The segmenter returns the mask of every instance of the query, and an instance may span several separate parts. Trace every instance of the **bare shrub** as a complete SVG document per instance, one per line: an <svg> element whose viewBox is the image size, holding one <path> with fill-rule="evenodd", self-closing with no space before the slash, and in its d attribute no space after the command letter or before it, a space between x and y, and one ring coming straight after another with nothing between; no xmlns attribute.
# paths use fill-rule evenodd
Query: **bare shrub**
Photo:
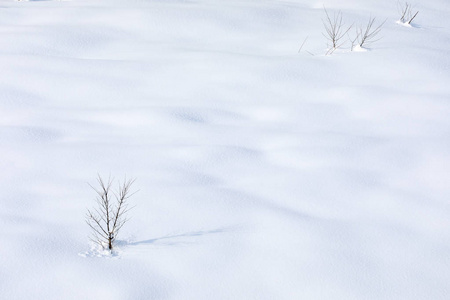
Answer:
<svg viewBox="0 0 450 300"><path fill-rule="evenodd" d="M326 15L326 19L322 20L325 30L323 34L328 41L327 45L328 49L325 55L329 55L344 45L346 40L342 40L352 27L352 25L348 26L348 27L344 24L341 11L334 13L332 17L329 14L326 8L324 6L324 10Z"/></svg>
<svg viewBox="0 0 450 300"><path fill-rule="evenodd" d="M398 8L400 16L400 21L405 24L411 24L411 23L415 18L418 15L419 11L417 11L414 13L413 14L412 5L407 2L406 2L402 5L399 1L398 6Z"/></svg>
<svg viewBox="0 0 450 300"><path fill-rule="evenodd" d="M356 41L361 48L370 46L373 43L379 40L378 35L380 32L383 25L385 24L386 20L384 21L379 25L375 27L374 25L375 21L375 18L370 17L368 23L364 26L357 27L356 32L356 37L352 42L352 50Z"/></svg>
<svg viewBox="0 0 450 300"><path fill-rule="evenodd" d="M97 181L100 188L96 188L90 185L97 195L96 199L97 207L92 210L88 210L86 217L86 222L92 230L91 240L106 249L112 250L116 239L120 230L127 221L129 220L126 215L130 208L128 204L128 199L136 193L131 191L131 187L135 180L125 180L121 183L119 182L116 192L111 189L113 181L110 177L106 183L99 174Z"/></svg>

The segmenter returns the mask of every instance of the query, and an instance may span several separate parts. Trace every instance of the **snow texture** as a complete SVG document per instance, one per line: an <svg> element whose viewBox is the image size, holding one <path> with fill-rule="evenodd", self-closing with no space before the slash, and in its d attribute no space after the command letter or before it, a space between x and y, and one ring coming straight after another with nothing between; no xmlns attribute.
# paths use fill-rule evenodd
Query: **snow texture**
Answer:
<svg viewBox="0 0 450 300"><path fill-rule="evenodd" d="M397 1L391 0L228 0L110 0L28 1L0 0L0 207L0 299L9 299L331 299L450 299L450 65L450 7L447 0L425 0L415 7L420 13L409 28L398 24ZM96 175L136 178L135 188L141 190L129 201L135 206L112 255L89 244L89 229L84 220L86 209L93 207L95 194L88 184L95 184ZM330 13L341 11L346 24L367 22L370 15L386 21L380 34L381 40L372 44L368 52L349 51L349 43L328 57L323 30L324 4Z"/></svg>

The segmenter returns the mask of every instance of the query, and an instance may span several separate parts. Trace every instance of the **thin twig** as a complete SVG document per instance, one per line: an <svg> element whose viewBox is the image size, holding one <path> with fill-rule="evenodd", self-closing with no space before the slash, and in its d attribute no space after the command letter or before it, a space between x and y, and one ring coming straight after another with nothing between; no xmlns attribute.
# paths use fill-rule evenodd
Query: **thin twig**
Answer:
<svg viewBox="0 0 450 300"><path fill-rule="evenodd" d="M304 40L300 47L298 51L298 53L300 53L308 38L308 35Z"/></svg>

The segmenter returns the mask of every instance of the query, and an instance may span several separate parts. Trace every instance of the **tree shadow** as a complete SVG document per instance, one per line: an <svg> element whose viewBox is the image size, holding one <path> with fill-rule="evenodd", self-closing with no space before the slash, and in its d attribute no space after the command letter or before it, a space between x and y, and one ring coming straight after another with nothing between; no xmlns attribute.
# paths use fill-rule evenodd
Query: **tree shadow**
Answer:
<svg viewBox="0 0 450 300"><path fill-rule="evenodd" d="M144 240L133 242L128 242L126 246L150 245L156 244L160 245L172 246L170 245L188 244L194 242L188 238L190 238L216 234L228 232L234 229L229 227L227 228L221 228L210 230L193 231L179 234L175 234Z"/></svg>

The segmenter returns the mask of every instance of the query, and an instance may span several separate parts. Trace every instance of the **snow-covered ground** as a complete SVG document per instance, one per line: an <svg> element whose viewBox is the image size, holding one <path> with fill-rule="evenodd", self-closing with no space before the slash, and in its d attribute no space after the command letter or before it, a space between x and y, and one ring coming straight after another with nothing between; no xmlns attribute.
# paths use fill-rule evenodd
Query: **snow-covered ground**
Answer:
<svg viewBox="0 0 450 300"><path fill-rule="evenodd" d="M414 4L420 12L411 27L398 25L397 0L116 0L26 1L0 0L0 299L259 299L449 299L450 291L450 8L448 0L429 0ZM88 239L89 229L84 220L86 209L94 205L95 194L88 184L95 184L97 173L121 179L125 176L137 178L130 221L123 229L114 256L96 251ZM323 4L331 14L341 10L346 24L363 24L371 16L386 22L381 31L382 38L364 53L343 49L325 57L326 41L322 34Z"/></svg>

